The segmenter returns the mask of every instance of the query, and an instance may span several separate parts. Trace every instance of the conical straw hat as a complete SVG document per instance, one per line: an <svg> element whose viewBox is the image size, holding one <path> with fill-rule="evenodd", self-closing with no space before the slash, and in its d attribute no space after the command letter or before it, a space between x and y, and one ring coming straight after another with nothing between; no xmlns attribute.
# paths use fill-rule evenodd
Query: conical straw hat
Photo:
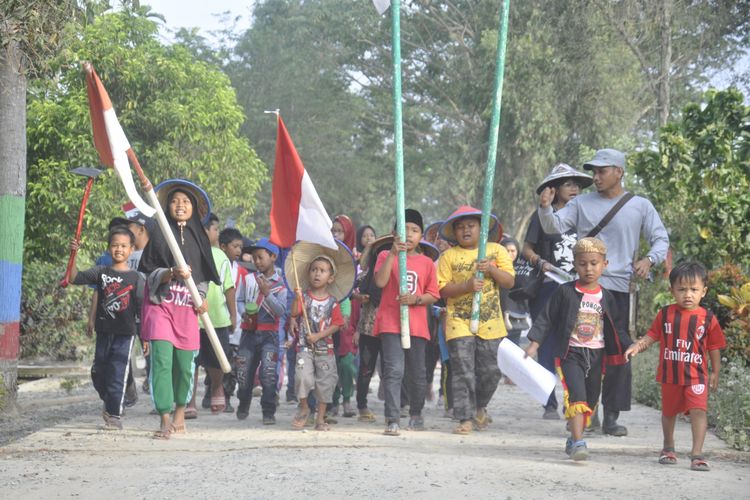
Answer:
<svg viewBox="0 0 750 500"><path fill-rule="evenodd" d="M309 289L309 266L316 257L325 256L332 260L336 269L333 283L328 286L328 292L340 302L350 295L353 289L356 275L356 268L353 256L347 247L341 242L337 240L338 250L325 247L318 244L305 241L298 241L292 248L285 261L284 270L284 278L289 289L293 290L299 287L302 291Z"/></svg>

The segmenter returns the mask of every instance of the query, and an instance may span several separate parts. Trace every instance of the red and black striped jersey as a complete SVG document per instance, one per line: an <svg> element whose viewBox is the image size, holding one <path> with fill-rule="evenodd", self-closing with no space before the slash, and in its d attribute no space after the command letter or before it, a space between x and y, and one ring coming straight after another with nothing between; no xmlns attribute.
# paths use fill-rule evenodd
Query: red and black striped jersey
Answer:
<svg viewBox="0 0 750 500"><path fill-rule="evenodd" d="M675 304L660 309L647 335L660 343L660 353L656 379L662 383L681 385L708 384L708 352L726 347L726 342L722 329L713 313L701 307L691 310L682 309Z"/></svg>

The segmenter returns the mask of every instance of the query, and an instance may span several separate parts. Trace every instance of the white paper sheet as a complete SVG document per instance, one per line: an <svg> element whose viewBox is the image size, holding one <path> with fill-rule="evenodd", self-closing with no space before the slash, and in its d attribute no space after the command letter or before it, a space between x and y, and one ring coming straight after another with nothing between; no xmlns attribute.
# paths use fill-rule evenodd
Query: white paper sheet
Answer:
<svg viewBox="0 0 750 500"><path fill-rule="evenodd" d="M509 378L521 389L542 405L545 405L556 384L556 376L543 367L531 358L524 358L525 351L506 338L500 342L497 355L498 365L503 374Z"/></svg>

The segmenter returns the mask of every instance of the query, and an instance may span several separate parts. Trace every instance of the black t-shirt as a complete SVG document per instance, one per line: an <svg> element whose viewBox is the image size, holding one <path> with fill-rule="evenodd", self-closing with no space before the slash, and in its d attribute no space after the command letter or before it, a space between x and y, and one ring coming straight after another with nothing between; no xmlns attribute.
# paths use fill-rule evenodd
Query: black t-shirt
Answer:
<svg viewBox="0 0 750 500"><path fill-rule="evenodd" d="M546 260L555 266L571 274L574 274L573 261L573 247L577 240L577 234L575 230L571 230L563 234L547 234L542 229L538 213L535 211L532 215L526 235L525 241L533 245L536 253L540 255L542 259Z"/></svg>
<svg viewBox="0 0 750 500"><path fill-rule="evenodd" d="M96 286L98 293L95 327L96 332L105 332L117 335L134 335L136 331L136 318L140 313L140 307L144 292L145 281L141 274L136 271L130 270L122 272L107 266L97 266L78 272L73 284L90 284Z"/></svg>

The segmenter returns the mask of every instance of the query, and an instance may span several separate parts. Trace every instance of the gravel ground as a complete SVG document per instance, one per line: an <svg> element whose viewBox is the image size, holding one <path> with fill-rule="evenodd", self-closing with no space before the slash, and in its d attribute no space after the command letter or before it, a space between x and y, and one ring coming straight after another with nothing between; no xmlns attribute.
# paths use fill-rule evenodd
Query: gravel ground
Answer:
<svg viewBox="0 0 750 500"><path fill-rule="evenodd" d="M233 414L211 415L208 410L200 410L199 419L188 422L188 433L163 442L150 438L157 425L157 417L149 414L151 401L145 396L125 415L123 432L101 431L100 405L88 383L66 394L49 378L43 386L21 390L20 400L23 418L14 423L1 422L3 445L0 449L0 498L151 498L280 497L453 498L469 495L498 498L538 498L584 496L594 498L749 498L748 455L730 449L711 433L705 447L713 470L707 473L691 472L686 455L690 447L689 424L678 422L677 436L678 465L661 467L656 460L661 443L660 415L658 411L637 404L620 419L631 431L624 439L595 434L587 438L592 455L588 462L572 462L562 453L565 437L564 422L541 420L541 408L514 386L501 384L489 409L495 420L488 430L461 437L450 433L455 425L433 401L425 407L426 432L403 432L398 438L383 436L382 403L373 395L370 400L379 422L368 424L340 417L330 432L292 431L290 425L295 406L283 402L278 408L276 426L261 426L258 401L254 400L249 419L239 422ZM66 399L76 403L50 406L52 397Z"/></svg>

